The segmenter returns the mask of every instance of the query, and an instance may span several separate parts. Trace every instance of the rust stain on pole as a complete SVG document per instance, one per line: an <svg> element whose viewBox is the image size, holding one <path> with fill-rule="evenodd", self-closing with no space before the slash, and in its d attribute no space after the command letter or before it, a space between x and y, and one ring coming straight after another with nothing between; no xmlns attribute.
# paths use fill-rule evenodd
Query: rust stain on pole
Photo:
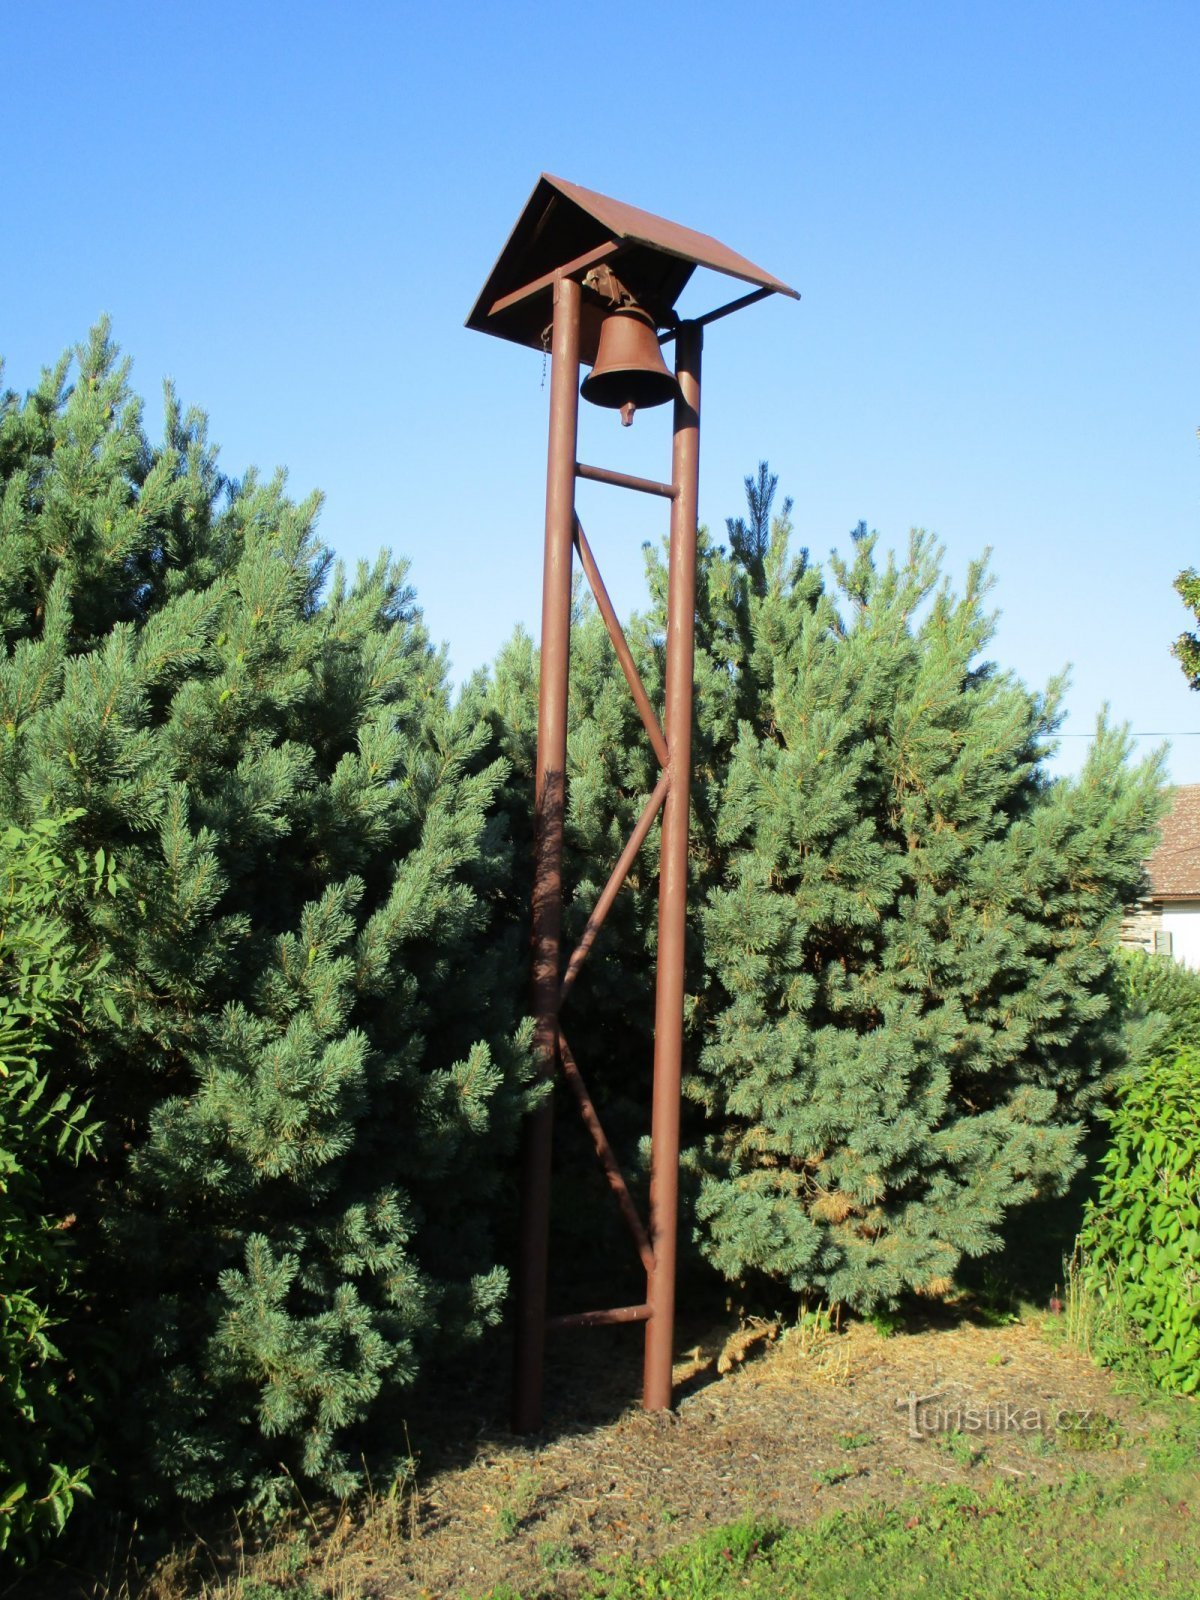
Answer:
<svg viewBox="0 0 1200 1600"><path fill-rule="evenodd" d="M665 708L670 784L664 808L662 831L651 1148L650 1235L655 1264L648 1275L647 1300L651 1310L646 1332L643 1407L658 1411L671 1405L677 1228L691 748L702 328L696 323L682 323L676 337L676 372L681 392L675 404L672 479L679 493L672 504L668 584Z"/></svg>
<svg viewBox="0 0 1200 1600"><path fill-rule="evenodd" d="M578 418L578 386L581 288L573 279L562 278L555 284L547 477L535 817L534 874L532 910L534 1045L542 1075L552 1083L556 1070L560 976L561 876L564 817L575 471ZM533 1432L541 1423L553 1119L553 1104L549 1095L527 1120L523 1138L520 1240L516 1294L517 1322L514 1368L513 1428L518 1432Z"/></svg>

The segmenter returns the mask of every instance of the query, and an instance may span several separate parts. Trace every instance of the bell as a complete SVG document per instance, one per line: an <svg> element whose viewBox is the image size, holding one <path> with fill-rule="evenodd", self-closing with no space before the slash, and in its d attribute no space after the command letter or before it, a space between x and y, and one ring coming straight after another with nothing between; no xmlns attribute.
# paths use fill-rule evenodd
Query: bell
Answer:
<svg viewBox="0 0 1200 1600"><path fill-rule="evenodd" d="M622 306L609 311L601 326L597 354L593 369L581 386L582 398L598 406L621 410L623 425L628 426L637 407L653 407L675 399L679 393L677 381L663 360L653 320L646 312L635 306Z"/></svg>

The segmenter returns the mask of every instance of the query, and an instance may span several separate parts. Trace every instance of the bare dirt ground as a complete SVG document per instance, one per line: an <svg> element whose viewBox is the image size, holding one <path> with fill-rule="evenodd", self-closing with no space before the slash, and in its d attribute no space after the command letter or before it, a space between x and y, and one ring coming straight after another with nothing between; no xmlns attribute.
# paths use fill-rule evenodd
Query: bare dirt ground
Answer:
<svg viewBox="0 0 1200 1600"><path fill-rule="evenodd" d="M981 1487L997 1476L1031 1487L1061 1480L1084 1466L1096 1475L1122 1475L1142 1467L1150 1423L1136 1401L1115 1393L1110 1378L1052 1334L1058 1318L1044 1317L992 1327L948 1316L926 1330L885 1336L859 1322L839 1332L806 1326L771 1338L762 1324L739 1337L735 1320L688 1335L698 1341L675 1371L683 1396L674 1414L646 1415L637 1408L641 1343L635 1328L571 1334L551 1347L545 1436L516 1441L493 1408L502 1389L492 1373L440 1404L438 1416L409 1419L417 1456L424 1438L454 1436L452 1460L419 1464L413 1486L396 1496L376 1495L373 1511L338 1518L308 1579L337 1596L482 1596L503 1582L527 1597L577 1595L587 1569L631 1555L644 1560L747 1512L798 1523L864 1501L894 1501L922 1486L968 1483Z"/></svg>

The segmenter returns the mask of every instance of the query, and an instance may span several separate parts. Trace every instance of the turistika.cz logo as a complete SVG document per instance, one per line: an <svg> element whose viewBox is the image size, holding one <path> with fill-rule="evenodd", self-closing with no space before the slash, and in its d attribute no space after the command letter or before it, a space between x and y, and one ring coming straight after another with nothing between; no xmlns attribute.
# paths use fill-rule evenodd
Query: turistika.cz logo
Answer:
<svg viewBox="0 0 1200 1600"><path fill-rule="evenodd" d="M1012 1402L1000 1401L979 1404L953 1395L952 1391L964 1386L952 1384L921 1396L911 1391L895 1401L895 1408L908 1411L908 1437L916 1439L932 1434L953 1432L1003 1434L1060 1431L1087 1431L1091 1417L1091 1408L1022 1406Z"/></svg>

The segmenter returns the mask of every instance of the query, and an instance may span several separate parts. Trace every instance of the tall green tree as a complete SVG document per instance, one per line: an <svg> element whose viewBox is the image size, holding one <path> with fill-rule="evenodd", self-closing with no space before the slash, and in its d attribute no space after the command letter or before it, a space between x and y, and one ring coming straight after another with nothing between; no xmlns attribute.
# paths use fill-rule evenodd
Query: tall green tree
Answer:
<svg viewBox="0 0 1200 1600"><path fill-rule="evenodd" d="M859 526L849 559L831 557L828 576L788 554L788 528L775 527L751 621L755 716L743 721L714 812L723 870L704 911L705 961L714 980L707 1031L690 1088L706 1112L705 1175L697 1212L707 1254L728 1277L765 1276L858 1307L946 1289L961 1259L995 1250L1006 1213L1032 1197L1061 1192L1078 1167L1085 1112L1122 1054L1111 998L1121 906L1134 896L1161 807L1162 756L1131 768L1129 739L1103 725L1078 779L1050 781L1043 766L1057 719L1058 683L1040 697L982 658L992 633L984 565L973 565L958 596L940 574L940 552L926 535L913 535L904 559L877 560L875 537Z"/></svg>
<svg viewBox="0 0 1200 1600"><path fill-rule="evenodd" d="M1200 688L1200 632L1186 631L1177 638L1171 650L1178 659L1192 689ZM1200 624L1200 576L1194 567L1181 572L1174 581L1174 588L1195 619Z"/></svg>
<svg viewBox="0 0 1200 1600"><path fill-rule="evenodd" d="M1184 631L1171 647L1192 689L1200 688L1200 636L1195 632ZM1200 622L1200 575L1192 567L1179 574L1173 585L1180 597Z"/></svg>
<svg viewBox="0 0 1200 1600"><path fill-rule="evenodd" d="M507 844L487 818L505 771L470 700L452 704L442 657L431 647L402 564L385 555L348 576L316 538L319 498L289 500L283 478L224 477L199 412L183 412L168 386L162 444L150 445L126 370L102 325L78 352L74 382L65 357L24 400L7 393L0 416L0 725L0 816L22 823L49 809L77 813L69 843L119 855L130 886L127 906L75 900L65 907L81 943L109 954L117 1016L54 1052L55 1078L90 1096L110 1136L75 1205L92 1264L92 1317L130 1352L111 1429L128 1463L142 1463L144 1490L194 1497L269 1489L279 1465L338 1491L351 1482L356 1432L392 1390L412 1382L427 1348L475 1333L499 1314L505 1283L488 1230L502 1162L528 1094L525 1040L508 1037L516 1010L484 999L510 988L508 948L492 927L508 867Z"/></svg>
<svg viewBox="0 0 1200 1600"><path fill-rule="evenodd" d="M1062 684L1036 695L983 657L992 631L985 566L973 565L961 596L950 592L934 542L915 534L903 558L878 559L876 538L860 523L847 558L832 555L826 571L792 548L788 515L772 516L776 480L764 464L746 483L747 515L729 521L729 550L702 536L699 555L688 1003L690 1146L694 1241L729 1280L758 1280L863 1306L946 1287L962 1257L996 1249L1005 1215L1028 1199L1060 1190L1076 1169L1087 1110L1124 1049L1112 1001L1117 919L1135 890L1161 805L1161 758L1133 767L1124 735L1103 726L1079 778L1053 781L1046 771ZM581 604L573 636L567 839L568 915L581 921L654 781L653 764L597 616ZM655 835L571 997L565 1023L601 1099L639 1107L624 1153L635 1161L652 1052L650 990L657 871ZM526 749L507 746L518 774L532 772L533 648L522 639L501 657L492 694L502 724L522 726ZM662 693L666 561L648 551L649 611L628 632L651 697Z"/></svg>

